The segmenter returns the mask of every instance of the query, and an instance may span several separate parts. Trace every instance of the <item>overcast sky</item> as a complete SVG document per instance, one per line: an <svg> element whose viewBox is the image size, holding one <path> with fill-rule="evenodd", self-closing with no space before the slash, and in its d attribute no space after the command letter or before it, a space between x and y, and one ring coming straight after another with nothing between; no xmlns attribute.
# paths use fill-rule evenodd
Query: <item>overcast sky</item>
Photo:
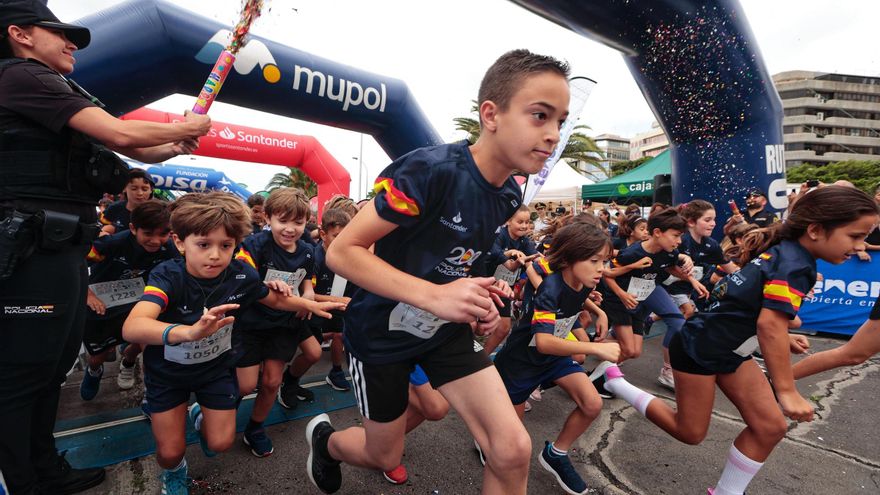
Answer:
<svg viewBox="0 0 880 495"><path fill-rule="evenodd" d="M513 48L525 48L569 61L573 75L587 76L598 82L578 122L591 126L592 134L611 133L627 137L650 128L654 118L618 52L557 26L509 2L501 0L449 0L431 3L420 0L269 0L269 8L253 28L255 34L337 62L405 81L441 137L450 141L464 136L454 129L453 117L468 115L484 70L501 54ZM740 0L771 74L789 70L806 70L880 76L880 52L877 48L877 21L880 17L880 2L868 0ZM359 197L358 176L359 134L217 103L209 112L215 120L285 132L315 136L350 172L352 176L352 196ZM261 190L278 167L186 156L169 162L224 170L233 180L247 184L251 191ZM237 20L241 0L174 0L177 4L230 26ZM49 6L62 21L71 21L121 2L117 0L49 0ZM390 161L370 136L365 136L363 157L369 182ZM180 113L193 105L192 96L175 96L151 104L153 108Z"/></svg>

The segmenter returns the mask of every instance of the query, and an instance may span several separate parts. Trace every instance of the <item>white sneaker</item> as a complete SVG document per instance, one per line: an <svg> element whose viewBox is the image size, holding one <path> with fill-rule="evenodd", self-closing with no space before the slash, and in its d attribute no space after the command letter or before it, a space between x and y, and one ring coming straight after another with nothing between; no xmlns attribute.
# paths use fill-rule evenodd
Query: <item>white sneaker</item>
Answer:
<svg viewBox="0 0 880 495"><path fill-rule="evenodd" d="M133 388L135 379L135 374L137 367L136 362L132 367L127 367L120 363L119 372L117 376L117 383L118 387L122 390L128 390Z"/></svg>
<svg viewBox="0 0 880 495"><path fill-rule="evenodd" d="M534 390L531 393L529 397L531 401L541 401L542 399L542 391L540 387L539 387Z"/></svg>
<svg viewBox="0 0 880 495"><path fill-rule="evenodd" d="M671 390L675 390L674 378L672 370L670 367L663 367L658 377L658 382L663 386Z"/></svg>
<svg viewBox="0 0 880 495"><path fill-rule="evenodd" d="M524 412L528 412L532 410L532 406L530 402L527 400L526 402L525 400Z"/></svg>

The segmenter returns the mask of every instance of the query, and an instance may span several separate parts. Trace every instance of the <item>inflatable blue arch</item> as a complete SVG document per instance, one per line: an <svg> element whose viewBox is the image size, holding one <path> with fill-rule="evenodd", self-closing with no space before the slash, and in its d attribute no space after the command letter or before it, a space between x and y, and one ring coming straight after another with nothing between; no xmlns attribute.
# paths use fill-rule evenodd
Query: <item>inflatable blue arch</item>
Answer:
<svg viewBox="0 0 880 495"><path fill-rule="evenodd" d="M747 189L757 186L767 190L771 208L778 210L786 207L780 102L739 3L735 0L512 0L518 4L573 31L595 39L622 52L631 71L673 145L673 201L681 202L700 197L722 206L728 199L741 199ZM403 81L343 65L255 36L241 52L219 99L228 103L372 135L393 159L415 148L442 142ZM79 55L74 78L104 101L117 116L173 93L196 94L227 38L227 27L162 0L132 0L77 21L91 28L93 43ZM727 208L718 208L719 218L723 222Z"/></svg>

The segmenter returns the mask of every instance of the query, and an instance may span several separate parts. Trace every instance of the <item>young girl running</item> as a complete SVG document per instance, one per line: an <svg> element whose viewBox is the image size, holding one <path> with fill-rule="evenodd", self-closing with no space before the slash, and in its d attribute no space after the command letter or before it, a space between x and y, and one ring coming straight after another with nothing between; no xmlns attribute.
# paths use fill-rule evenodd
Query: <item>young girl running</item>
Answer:
<svg viewBox="0 0 880 495"><path fill-rule="evenodd" d="M878 219L878 207L867 194L852 188L830 186L811 192L811 201L798 201L785 222L751 232L743 240L743 269L725 277L714 287L712 303L707 311L696 314L671 341L669 348L676 386L677 411L627 382L617 366L607 368L605 387L634 406L638 411L678 440L690 444L698 444L705 438L712 411L716 384L740 411L746 425L731 447L723 474L712 492L716 495L742 494L787 429L786 417L799 421L812 421L814 407L795 389L790 362L789 321L795 317L805 294L809 292L816 280L816 258L838 265L864 246L864 240ZM750 355L760 344L776 394Z"/></svg>
<svg viewBox="0 0 880 495"><path fill-rule="evenodd" d="M617 256L618 252L635 243L646 241L649 237L646 219L638 215L631 215L622 221L617 231L617 236L612 238L612 244L614 251L612 256Z"/></svg>
<svg viewBox="0 0 880 495"><path fill-rule="evenodd" d="M569 415L555 442L546 442L538 459L541 465L555 476L561 487L569 494L587 493L587 486L571 465L567 453L572 444L589 426L598 415L602 406L601 399L580 365L570 357L574 354L592 354L600 359L616 362L620 355L620 346L615 343L594 343L565 340L567 336L578 324L578 317L589 294L601 279L605 261L610 250L610 239L603 230L593 225L575 223L561 229L554 239L554 245L547 258L552 273L545 278L538 288L526 319L512 332L507 344L497 355L495 364L520 419L524 416L526 399L537 386L559 385L578 405Z"/></svg>

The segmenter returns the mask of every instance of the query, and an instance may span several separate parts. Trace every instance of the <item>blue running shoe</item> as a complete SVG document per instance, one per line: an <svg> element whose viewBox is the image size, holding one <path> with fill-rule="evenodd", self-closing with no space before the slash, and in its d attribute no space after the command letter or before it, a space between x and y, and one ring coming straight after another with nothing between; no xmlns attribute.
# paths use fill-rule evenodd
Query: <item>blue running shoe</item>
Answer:
<svg viewBox="0 0 880 495"><path fill-rule="evenodd" d="M217 453L210 449L205 438L201 433L201 424L203 417L200 406L197 402L188 407L188 415L193 424L194 429L198 433L201 449L206 457L215 457Z"/></svg>
<svg viewBox="0 0 880 495"><path fill-rule="evenodd" d="M328 375L325 380L327 384L331 386L334 390L341 391L347 391L351 389L348 381L346 378L344 371L340 370L338 371L331 371Z"/></svg>
<svg viewBox="0 0 880 495"><path fill-rule="evenodd" d="M270 455L274 452L274 448L270 439L267 435L263 427L251 431L245 430L242 439L244 444L251 448L251 453L257 457L266 457Z"/></svg>
<svg viewBox="0 0 880 495"><path fill-rule="evenodd" d="M576 471L567 455L559 456L551 452L551 443L545 440L545 446L538 458L541 465L548 471L555 476L556 480L565 492L574 495L582 495L588 492L586 484L581 477Z"/></svg>
<svg viewBox="0 0 880 495"><path fill-rule="evenodd" d="M88 401L93 400L99 391L101 378L104 372L103 364L98 371L97 376L93 376L91 371L87 366L84 373L80 388L80 394L82 399Z"/></svg>
<svg viewBox="0 0 880 495"><path fill-rule="evenodd" d="M188 467L185 465L175 471L164 470L161 476L161 495L190 495L189 487L192 481L188 476Z"/></svg>

